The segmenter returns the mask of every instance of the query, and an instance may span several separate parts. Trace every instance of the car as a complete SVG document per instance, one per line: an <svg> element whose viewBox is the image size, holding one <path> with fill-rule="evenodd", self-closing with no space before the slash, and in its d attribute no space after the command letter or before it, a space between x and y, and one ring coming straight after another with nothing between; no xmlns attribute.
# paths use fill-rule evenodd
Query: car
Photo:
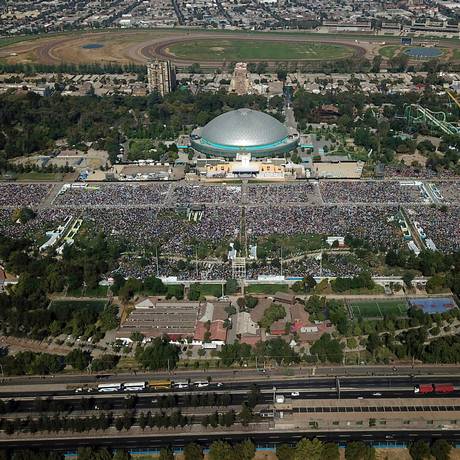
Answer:
<svg viewBox="0 0 460 460"><path fill-rule="evenodd" d="M218 387L223 387L224 384L221 382L217 382L216 385Z"/></svg>
<svg viewBox="0 0 460 460"><path fill-rule="evenodd" d="M356 398L359 400L361 400L365 399L361 396Z"/></svg>
<svg viewBox="0 0 460 460"><path fill-rule="evenodd" d="M75 393L79 393L83 392L83 388L76 388L75 391Z"/></svg>
<svg viewBox="0 0 460 460"><path fill-rule="evenodd" d="M382 393L378 392L374 392L376 393L372 393L372 396L382 396Z"/></svg>
<svg viewBox="0 0 460 460"><path fill-rule="evenodd" d="M291 397L299 397L300 395L301 394L297 391L293 391L292 393L291 391Z"/></svg>

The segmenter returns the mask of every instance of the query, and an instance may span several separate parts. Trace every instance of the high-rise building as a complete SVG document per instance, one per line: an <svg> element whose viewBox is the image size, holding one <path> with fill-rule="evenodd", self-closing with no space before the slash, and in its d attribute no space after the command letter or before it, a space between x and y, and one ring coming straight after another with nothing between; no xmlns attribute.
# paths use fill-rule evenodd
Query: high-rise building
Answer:
<svg viewBox="0 0 460 460"><path fill-rule="evenodd" d="M176 80L176 75L175 68L170 61L156 60L147 63L148 85L149 92L158 92L162 96L163 96L169 93L175 88Z"/></svg>

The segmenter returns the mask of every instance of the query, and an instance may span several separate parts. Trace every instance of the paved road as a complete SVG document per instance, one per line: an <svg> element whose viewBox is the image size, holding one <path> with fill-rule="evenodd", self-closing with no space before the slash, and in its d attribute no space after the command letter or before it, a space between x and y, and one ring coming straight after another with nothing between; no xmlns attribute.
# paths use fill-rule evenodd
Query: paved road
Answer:
<svg viewBox="0 0 460 460"><path fill-rule="evenodd" d="M167 444L175 448L180 448L190 442L197 442L205 447L217 439L232 443L244 440L249 437L260 447L267 446L271 447L281 443L294 443L304 437L315 437L323 441L346 442L357 440L368 442L402 442L407 443L419 439L446 439L454 443L460 443L460 430L444 431L440 429L426 430L390 431L369 429L361 431L325 431L279 432L250 433L246 432L236 433L212 433L195 434L183 433L179 434L141 435L121 436L117 434L106 436L90 437L87 433L67 439L18 439L0 440L0 446L12 448L39 448L49 450L67 450L90 445L96 445L100 447L125 448L138 450L145 449L158 449Z"/></svg>
<svg viewBox="0 0 460 460"><path fill-rule="evenodd" d="M254 369L243 369L235 370L231 369L199 371L194 370L188 371L145 373L121 373L117 374L109 373L94 375L85 374L79 375L31 376L8 377L0 384L0 388L9 386L41 384L53 384L72 385L96 383L101 381L101 375L105 376L103 382L134 382L142 380L169 378L173 380L196 379L202 380L209 376L214 381L229 381L233 382L278 380L287 379L285 380L302 378L313 380L329 377L341 376L348 377L354 376L359 377L381 376L401 378L412 376L425 376L433 379L429 376L455 376L460 378L460 366L454 365L444 365L440 366L430 365L401 365L396 367L390 366L337 366L331 367L323 366L317 367L285 368L267 369L266 375Z"/></svg>
<svg viewBox="0 0 460 460"><path fill-rule="evenodd" d="M233 393L240 391L248 392L256 385L261 390L272 390L275 386L278 392L307 391L312 398L319 398L328 392L334 393L337 386L337 378L311 378L305 377L288 379L272 378L260 379L256 381L226 381L223 388L217 387L215 378L209 387L196 389L197 392L222 391ZM422 383L450 383L460 388L460 375L440 376L394 376L340 377L339 382L342 393L353 390L359 393L363 391L376 392L381 390L390 391L403 391L405 396L413 393L413 386ZM75 395L74 389L67 389L61 385L50 385L44 384L25 386L11 385L0 387L0 397L5 398L36 397ZM142 394L158 395L163 393L153 390L146 390ZM111 381L126 382L126 380L119 378L112 378ZM187 392L177 389L174 394L182 394ZM142 379L138 376L137 381ZM357 394L352 397L361 396ZM79 392L78 396L83 395ZM394 396L399 396L399 393Z"/></svg>

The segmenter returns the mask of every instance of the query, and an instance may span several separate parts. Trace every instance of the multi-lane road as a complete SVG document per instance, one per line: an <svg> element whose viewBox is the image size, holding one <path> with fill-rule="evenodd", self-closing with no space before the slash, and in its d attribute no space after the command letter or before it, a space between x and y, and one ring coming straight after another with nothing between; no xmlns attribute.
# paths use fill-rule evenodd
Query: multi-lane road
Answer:
<svg viewBox="0 0 460 460"><path fill-rule="evenodd" d="M393 392L388 395L396 397L413 395L414 385L428 383L450 383L460 388L460 375L389 375L387 376L364 376L358 377L352 376L330 377L294 377L284 378L274 376L270 378L260 377L256 380L232 380L228 379L224 380L222 388L217 386L217 380L213 379L207 388L194 389L200 391L223 391L227 392L250 391L255 385L261 390L271 390L275 387L279 393L291 391L308 392L308 398L322 398L337 397L337 387L341 388L341 394L349 393L349 397L358 397L364 390L371 394L380 389ZM120 383L134 381L134 379L115 375L99 380L92 376L81 378L77 381L69 377L61 380L60 384L55 380L26 382L14 379L9 382L0 385L0 398L14 398L32 396L38 397L55 396L67 396L75 394L75 388L84 384L94 386L101 382ZM135 376L135 381L148 380L152 375ZM189 380L193 383L194 380L203 380L202 372L198 377L190 376ZM159 391L149 390L142 392L155 394ZM185 377L179 377L175 379L183 381ZM175 392L180 393L181 389Z"/></svg>
<svg viewBox="0 0 460 460"><path fill-rule="evenodd" d="M228 406L237 410L248 397L248 393L256 386L259 391L259 408L272 408L276 395L284 395L287 401L305 401L297 407L293 404L293 413L357 412L385 412L387 404L389 412L413 412L442 411L454 414L460 413L460 373L452 372L447 376L444 369L441 375L398 375L397 371L390 370L389 375L345 376L338 377L286 376L269 376L258 373L253 381L249 378L232 380L229 373L222 376L223 385L218 385L215 375L207 387L162 391L146 390L138 393L135 408L138 412L157 411L162 407L162 397L174 394L173 405L186 413L193 413L189 395L228 394L230 399ZM223 432L203 432L187 429L183 432L144 433L137 428L121 437L109 431L93 439L89 433L54 436L48 432L19 439L0 438L0 446L45 448L51 446L58 450L70 450L89 444L104 446L143 449L153 449L166 445L180 448L189 442L194 441L207 445L215 439L221 439L233 442L250 437L258 445L273 445L283 442L295 442L302 437L308 436L331 441L346 442L350 440L363 440L369 442L398 442L407 443L416 439L430 439L441 437L460 444L460 431L455 428L435 425L423 430L400 430L396 432L379 428L357 431L353 429L334 429L327 431L308 429L278 429L276 423L271 428ZM89 385L94 387L99 382L114 382L141 381L153 376L133 376L107 375L102 380L92 376L75 377L61 376L54 379L29 379L29 387L22 378L12 379L0 385L0 396L3 400L14 399L16 403L15 413L37 415L37 398L51 397L56 400L65 401L78 417L82 398L91 398L91 404L86 406L86 410L96 411L107 410L120 414L126 409L126 400L132 393L122 391L114 393L103 394L94 389L89 392L75 392L76 385ZM456 388L451 394L414 395L414 386L423 383L450 383ZM202 398L197 413L213 412L217 407L207 406L207 398ZM203 373L191 374L187 375L192 383L196 380L203 380ZM392 402L396 400L401 401L400 407ZM183 381L185 377L181 376L175 379Z"/></svg>

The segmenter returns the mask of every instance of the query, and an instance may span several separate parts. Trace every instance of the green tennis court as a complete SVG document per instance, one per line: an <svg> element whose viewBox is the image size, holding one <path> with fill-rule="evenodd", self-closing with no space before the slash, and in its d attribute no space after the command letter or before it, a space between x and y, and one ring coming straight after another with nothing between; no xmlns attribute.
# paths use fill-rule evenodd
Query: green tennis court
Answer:
<svg viewBox="0 0 460 460"><path fill-rule="evenodd" d="M382 318L386 315L389 315L401 317L405 317L407 313L408 305L406 301L402 299L394 300L380 299L378 300L354 301L348 301L348 305L353 318L357 319L364 318Z"/></svg>

